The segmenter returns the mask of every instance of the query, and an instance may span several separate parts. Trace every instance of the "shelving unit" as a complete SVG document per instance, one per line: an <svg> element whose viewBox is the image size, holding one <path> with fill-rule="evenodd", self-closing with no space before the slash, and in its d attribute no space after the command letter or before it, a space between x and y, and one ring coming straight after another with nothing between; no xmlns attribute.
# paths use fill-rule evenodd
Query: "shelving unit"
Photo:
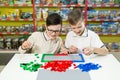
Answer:
<svg viewBox="0 0 120 80"><path fill-rule="evenodd" d="M16 0L12 1L12 0L11 1L1 0L0 3L0 53L7 53L18 52L17 49L22 43L33 31L33 16L32 18L33 12L33 5L30 1L27 3L20 3L20 2Z"/></svg>
<svg viewBox="0 0 120 80"><path fill-rule="evenodd" d="M89 2L92 0L87 0L89 1L88 4L88 21L87 19L88 28L89 28L94 31L98 33L100 36L100 37L105 44L106 42L107 47L111 50L109 51L116 52L120 52L120 8L119 8L120 6L120 1L118 0L113 0L110 2L109 0L105 2L104 1L106 0L101 0L101 3L99 0L98 2L95 0L92 1L94 2ZM119 1L119 2L115 2L118 1Z"/></svg>
<svg viewBox="0 0 120 80"><path fill-rule="evenodd" d="M89 24L96 24L91 27L90 28L91 29L98 33L103 42L105 42L108 47L113 50L110 51L119 51L120 49L120 19L114 19L110 18L108 19L103 18L99 19L98 17L98 13L103 10L109 10L109 14L110 13L115 10L118 11L119 16L120 18L120 0L119 2L116 2L116 0L113 0L115 2L111 3L107 2L99 2L104 0L85 0L82 2L78 4L69 3L65 3L66 0L63 2L59 2L59 0L56 3L54 2L58 0L53 0L52 4L49 0L46 2L36 2L33 0L29 0L29 2L27 3L20 3L20 4L16 2L10 3L12 2L4 2L1 4L0 2L0 44L2 44L2 38L7 39L5 43L8 43L8 46L10 43L8 39L9 38L11 38L11 41L16 41L15 39L17 38L19 45L21 44L19 39L18 37L23 37L23 39L21 41L24 41L32 32L37 31L42 31L45 25L45 20L48 15L53 12L59 13L63 18L63 26L61 38L65 39L66 34L69 30L69 27L67 19L67 11L69 12L71 9L76 8L82 8L84 13L85 25L89 28ZM118 32L102 32L104 28L103 25L104 24L108 22L118 22L118 29L117 27ZM95 10L94 11L93 13L88 12L91 10ZM12 17L8 14L11 13ZM83 1L81 0L75 0L78 1ZM43 12L46 10L47 10L45 13ZM4 48L6 49L5 50L9 50L9 49ZM10 50L15 50L10 48ZM102 27L99 26L102 25ZM116 28L111 28L114 29ZM4 52L4 49L2 49L3 50ZM14 0L16 1L18 0ZM40 0L42 1L44 0ZM100 1L98 2L96 1ZM13 10L13 14L12 12ZM6 16L7 14L7 18ZM92 19L91 17L92 15ZM1 49L1 45L0 47ZM102 12L101 13L102 15ZM100 17L100 14L99 15ZM12 30L13 29L15 30Z"/></svg>

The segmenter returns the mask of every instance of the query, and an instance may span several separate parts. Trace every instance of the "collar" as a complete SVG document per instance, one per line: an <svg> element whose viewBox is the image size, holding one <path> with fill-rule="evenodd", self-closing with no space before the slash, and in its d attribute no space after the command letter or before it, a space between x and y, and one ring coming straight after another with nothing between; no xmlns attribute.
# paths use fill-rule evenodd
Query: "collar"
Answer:
<svg viewBox="0 0 120 80"><path fill-rule="evenodd" d="M46 31L42 33L44 34L43 35L46 41L51 40L49 36L48 36Z"/></svg>
<svg viewBox="0 0 120 80"><path fill-rule="evenodd" d="M77 35L75 35L77 34L73 32L73 36L76 37L88 37L88 29L85 28L84 31L81 36Z"/></svg>
<svg viewBox="0 0 120 80"><path fill-rule="evenodd" d="M58 38L58 37L55 39L54 40L52 39L48 36L46 30L44 33L43 31L43 36L46 41L51 41L49 40L57 42Z"/></svg>

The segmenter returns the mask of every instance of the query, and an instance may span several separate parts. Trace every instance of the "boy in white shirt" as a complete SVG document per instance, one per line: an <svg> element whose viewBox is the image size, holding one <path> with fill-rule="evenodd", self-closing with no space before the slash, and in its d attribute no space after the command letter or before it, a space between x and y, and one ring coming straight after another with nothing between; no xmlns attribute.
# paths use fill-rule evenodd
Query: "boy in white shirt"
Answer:
<svg viewBox="0 0 120 80"><path fill-rule="evenodd" d="M68 21L71 27L72 31L69 32L66 37L65 44L66 48L70 49L69 50L69 53L82 53L86 55L91 55L92 53L96 53L100 55L104 55L108 53L108 50L100 39L98 35L94 32L90 30L87 29L84 24L84 20L82 12L81 13L80 9L76 9L72 11L71 11L68 16Z"/></svg>
<svg viewBox="0 0 120 80"><path fill-rule="evenodd" d="M61 50L61 53L66 53L66 50L63 45L62 40L59 36L60 33L62 28L62 20L61 16L56 13L52 13L54 14L51 14L47 17L46 22L46 28L45 32L36 32L32 33L32 34L19 48L19 52L21 53L25 53L29 51L29 52L34 53L39 53L37 54L41 53L39 54L43 53L45 54L45 53L49 54L47 53L60 53Z"/></svg>

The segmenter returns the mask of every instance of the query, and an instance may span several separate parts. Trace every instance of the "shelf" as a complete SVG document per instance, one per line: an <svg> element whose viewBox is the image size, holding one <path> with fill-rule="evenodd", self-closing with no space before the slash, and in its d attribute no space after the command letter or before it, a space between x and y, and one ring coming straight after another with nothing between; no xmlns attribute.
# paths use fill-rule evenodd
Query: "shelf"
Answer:
<svg viewBox="0 0 120 80"><path fill-rule="evenodd" d="M59 4L37 4L34 6L39 7L85 7L85 5L83 4L71 4L67 5ZM13 5L7 4L0 4L0 7L32 7L33 4L11 4Z"/></svg>
<svg viewBox="0 0 120 80"><path fill-rule="evenodd" d="M14 19L9 18L5 19L0 19L0 21L33 21L33 19L20 19L18 18Z"/></svg>
<svg viewBox="0 0 120 80"><path fill-rule="evenodd" d="M6 50L0 49L0 53L19 53L18 50Z"/></svg>
<svg viewBox="0 0 120 80"><path fill-rule="evenodd" d="M102 7L100 8L109 7L118 7L119 9L120 5L120 4L89 4L88 7L95 7L93 8L98 7Z"/></svg>
<svg viewBox="0 0 120 80"><path fill-rule="evenodd" d="M0 35L15 35L13 34L18 35L24 35L22 34L27 35L32 33L30 32L0 32Z"/></svg>
<svg viewBox="0 0 120 80"><path fill-rule="evenodd" d="M71 4L67 5L59 4L46 4L48 5L44 4L37 4L36 7L85 7L85 5L83 4Z"/></svg>
<svg viewBox="0 0 120 80"><path fill-rule="evenodd" d="M11 4L13 5L5 4L0 4L0 7L32 7L32 4Z"/></svg>
<svg viewBox="0 0 120 80"><path fill-rule="evenodd" d="M120 33L97 33L101 36L120 36Z"/></svg>
<svg viewBox="0 0 120 80"><path fill-rule="evenodd" d="M112 22L120 22L120 19L87 19L87 21L94 22L99 22L97 21L101 22L105 21Z"/></svg>

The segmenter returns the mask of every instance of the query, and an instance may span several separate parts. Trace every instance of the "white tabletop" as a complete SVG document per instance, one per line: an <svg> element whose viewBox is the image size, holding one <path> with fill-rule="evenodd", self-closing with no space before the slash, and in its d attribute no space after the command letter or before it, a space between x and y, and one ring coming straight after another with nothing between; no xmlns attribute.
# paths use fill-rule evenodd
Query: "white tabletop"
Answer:
<svg viewBox="0 0 120 80"><path fill-rule="evenodd" d="M93 70L89 71L89 72L91 79L92 80L120 80L120 64L115 57L111 54L104 56L92 56L88 58L85 57L86 64L88 62L96 63L94 64L99 64L103 67L97 70ZM15 54L13 58L10 61L5 67L1 73L0 74L0 80L36 80L37 75L38 71L34 72L31 72L23 70L20 66L20 63L23 63L32 61L36 59L36 57L32 54Z"/></svg>

